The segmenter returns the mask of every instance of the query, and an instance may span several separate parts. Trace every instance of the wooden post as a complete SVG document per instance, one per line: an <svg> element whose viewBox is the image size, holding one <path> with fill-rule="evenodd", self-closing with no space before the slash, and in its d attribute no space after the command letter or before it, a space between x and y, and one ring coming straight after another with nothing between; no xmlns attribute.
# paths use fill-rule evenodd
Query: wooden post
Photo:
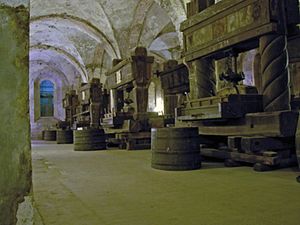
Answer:
<svg viewBox="0 0 300 225"><path fill-rule="evenodd" d="M190 90L190 98L192 99L196 99L215 96L216 90L216 86L215 71L214 64L213 60L209 59L199 59L188 63L189 72Z"/></svg>
<svg viewBox="0 0 300 225"><path fill-rule="evenodd" d="M147 56L147 52L146 48L141 47L137 47L135 50L134 54L132 57L132 73L135 80L133 83L134 87L132 91L133 95L133 106L135 109L135 113L134 118L137 119L141 119L141 120L145 119L148 107L148 88L150 84L150 80L152 71L152 65L154 61L154 57Z"/></svg>
<svg viewBox="0 0 300 225"><path fill-rule="evenodd" d="M289 60L287 46L287 26L286 22L287 18L285 11L285 1L278 3L278 5L273 13L277 15L279 19L278 30L278 34L271 34L265 35L260 38L261 70L262 78L262 87L263 99L264 111L269 112L277 111L290 110L291 109L290 102L291 97L290 94L290 77L288 65L289 65Z"/></svg>

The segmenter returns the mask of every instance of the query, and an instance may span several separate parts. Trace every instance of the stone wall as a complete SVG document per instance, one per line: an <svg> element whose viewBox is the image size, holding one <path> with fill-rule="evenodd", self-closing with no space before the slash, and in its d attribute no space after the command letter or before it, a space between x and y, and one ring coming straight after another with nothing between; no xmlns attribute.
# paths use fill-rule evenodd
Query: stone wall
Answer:
<svg viewBox="0 0 300 225"><path fill-rule="evenodd" d="M29 209L31 204L31 161L30 138L28 90L28 72L29 20L28 1L22 0L0 0L0 100L1 104L0 115L1 120L0 133L0 225L9 225L17 223L17 213L19 216L19 224L32 224L32 218L28 218L28 213L25 215L18 210L19 206L27 197L26 206L23 204L23 209Z"/></svg>

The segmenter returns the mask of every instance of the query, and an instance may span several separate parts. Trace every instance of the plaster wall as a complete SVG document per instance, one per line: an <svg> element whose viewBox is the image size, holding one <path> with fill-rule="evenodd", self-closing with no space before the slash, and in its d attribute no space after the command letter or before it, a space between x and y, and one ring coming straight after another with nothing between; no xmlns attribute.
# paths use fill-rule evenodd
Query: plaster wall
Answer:
<svg viewBox="0 0 300 225"><path fill-rule="evenodd" d="M0 128L0 225L11 225L17 223L17 213L18 215L19 224L33 224L32 217L24 219L21 207L19 209L19 204L25 200L25 196L30 200L25 203L27 208L32 205L31 196L31 156L30 137L29 114L28 81L28 70L29 24L29 20L28 1L0 0L0 99L1 103L0 116L2 122Z"/></svg>

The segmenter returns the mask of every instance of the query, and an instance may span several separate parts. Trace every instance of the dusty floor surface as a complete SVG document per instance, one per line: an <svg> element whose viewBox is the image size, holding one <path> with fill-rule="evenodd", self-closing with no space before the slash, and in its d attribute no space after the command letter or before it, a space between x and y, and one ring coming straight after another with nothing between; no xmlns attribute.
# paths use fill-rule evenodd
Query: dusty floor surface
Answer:
<svg viewBox="0 0 300 225"><path fill-rule="evenodd" d="M33 179L37 225L100 225L300 225L300 184L294 180L297 175L296 168L264 173L254 172L250 167L230 168L223 168L222 165L205 163L202 170L186 172L169 172L150 169L151 151L138 151L132 152L115 150L92 152L73 152L73 145L65 145L47 144L35 142L33 146Z"/></svg>

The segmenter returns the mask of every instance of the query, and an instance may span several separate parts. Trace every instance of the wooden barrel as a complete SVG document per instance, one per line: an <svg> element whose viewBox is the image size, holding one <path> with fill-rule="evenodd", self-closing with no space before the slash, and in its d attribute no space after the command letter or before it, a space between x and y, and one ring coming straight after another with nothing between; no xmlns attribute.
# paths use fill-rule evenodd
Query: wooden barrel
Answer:
<svg viewBox="0 0 300 225"><path fill-rule="evenodd" d="M48 141L56 141L56 130L44 130L43 133L43 140Z"/></svg>
<svg viewBox="0 0 300 225"><path fill-rule="evenodd" d="M153 128L151 134L152 165L152 168L163 170L179 171L184 170L193 170L201 168L201 161L198 128Z"/></svg>
<svg viewBox="0 0 300 225"><path fill-rule="evenodd" d="M86 151L105 150L106 148L106 137L103 129L88 129L84 130L75 130L74 133L74 150L77 151Z"/></svg>
<svg viewBox="0 0 300 225"><path fill-rule="evenodd" d="M71 130L57 130L57 144L72 144L73 142L73 131Z"/></svg>

